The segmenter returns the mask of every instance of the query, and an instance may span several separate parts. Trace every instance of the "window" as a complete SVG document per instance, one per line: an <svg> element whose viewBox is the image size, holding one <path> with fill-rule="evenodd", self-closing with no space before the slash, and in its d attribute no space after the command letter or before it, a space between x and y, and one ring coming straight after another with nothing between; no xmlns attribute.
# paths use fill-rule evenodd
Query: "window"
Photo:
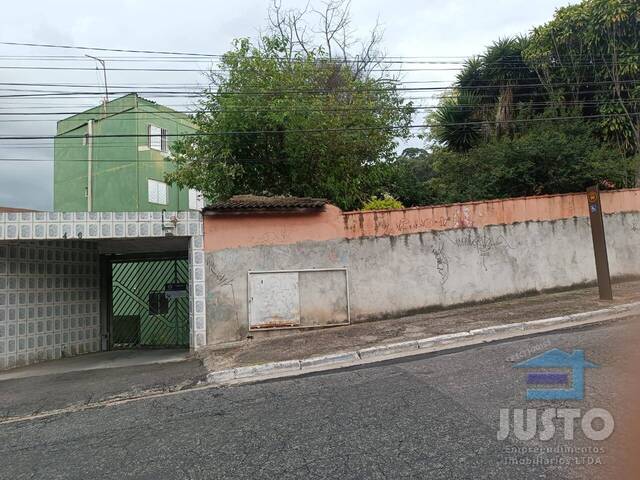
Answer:
<svg viewBox="0 0 640 480"><path fill-rule="evenodd" d="M167 205L168 191L168 187L166 183L151 179L148 179L148 199L149 203L161 204L162 205Z"/></svg>
<svg viewBox="0 0 640 480"><path fill-rule="evenodd" d="M189 209L194 210L202 210L204 207L204 199L202 194L200 191L193 189L189 189Z"/></svg>
<svg viewBox="0 0 640 480"><path fill-rule="evenodd" d="M150 149L167 152L167 130L153 125L148 125L148 145Z"/></svg>

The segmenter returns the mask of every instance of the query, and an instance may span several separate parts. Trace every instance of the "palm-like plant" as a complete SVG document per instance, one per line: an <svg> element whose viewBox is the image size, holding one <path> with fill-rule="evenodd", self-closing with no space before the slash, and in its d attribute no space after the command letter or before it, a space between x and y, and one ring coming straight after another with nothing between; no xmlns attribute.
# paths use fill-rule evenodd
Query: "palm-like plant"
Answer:
<svg viewBox="0 0 640 480"><path fill-rule="evenodd" d="M454 151L465 152L474 146L481 137L481 131L478 113L479 99L475 94L465 91L457 92L457 95L444 98L436 110L430 115L429 120L431 124L431 136L439 143Z"/></svg>
<svg viewBox="0 0 640 480"><path fill-rule="evenodd" d="M458 75L450 98L445 99L429 118L430 122L436 125L431 129L431 135L435 140L453 150L466 151L476 144L481 137L487 138L513 132L513 127L518 105L523 106L532 102L539 93L536 87L535 73L528 67L523 58L523 50L527 47L528 39L524 37L500 39L489 46L483 55L469 58Z"/></svg>
<svg viewBox="0 0 640 480"><path fill-rule="evenodd" d="M513 120L517 101L525 100L515 96L522 94L526 96L526 91L534 81L534 74L523 60L522 53L526 46L527 41L525 37L499 39L490 46L482 58L484 65L485 78L489 87L487 91L495 105L494 114L497 136L512 130L510 121ZM519 86L523 85L521 93Z"/></svg>

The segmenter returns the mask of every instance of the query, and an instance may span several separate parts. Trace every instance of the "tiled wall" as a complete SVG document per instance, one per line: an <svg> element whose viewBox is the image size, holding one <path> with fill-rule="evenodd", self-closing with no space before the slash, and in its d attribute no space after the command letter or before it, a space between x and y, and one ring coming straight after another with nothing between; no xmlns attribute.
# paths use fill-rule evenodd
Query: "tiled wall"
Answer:
<svg viewBox="0 0 640 480"><path fill-rule="evenodd" d="M167 229L163 229L162 212L20 212L0 213L0 240L35 239L87 239L110 238L161 237L167 233ZM202 235L202 220L199 212L164 212L164 226L169 227L172 234L178 236L187 236Z"/></svg>
<svg viewBox="0 0 640 480"><path fill-rule="evenodd" d="M44 360L97 351L100 347L98 254L96 242L70 241L26 241L0 242L0 369L29 364Z"/></svg>
<svg viewBox="0 0 640 480"><path fill-rule="evenodd" d="M191 346L196 349L207 344L204 279L205 275L203 230L201 213L193 212L165 212L163 221L161 212L32 212L0 213L0 369L62 356L69 355L99 350L100 345L97 242L86 240L162 237L170 233L175 236L189 237L190 281L190 330ZM71 273L75 271L86 271L81 265L94 264L96 270L89 268L90 273ZM26 258L19 257L24 247ZM28 303L18 304L21 299ZM91 291L91 298L85 295Z"/></svg>
<svg viewBox="0 0 640 480"><path fill-rule="evenodd" d="M207 342L206 322L205 281L204 241L202 235L195 235L190 238L189 251L189 257L190 275L189 284L191 343L192 347L196 349L205 346Z"/></svg>

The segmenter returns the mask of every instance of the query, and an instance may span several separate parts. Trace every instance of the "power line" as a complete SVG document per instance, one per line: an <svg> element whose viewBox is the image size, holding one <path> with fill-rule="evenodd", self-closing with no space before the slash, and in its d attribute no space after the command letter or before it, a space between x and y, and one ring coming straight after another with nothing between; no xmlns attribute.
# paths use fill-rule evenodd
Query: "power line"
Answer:
<svg viewBox="0 0 640 480"><path fill-rule="evenodd" d="M579 63L573 62L565 66L559 62L555 63L528 60L508 61L502 59L494 62L482 64L481 69L488 70L507 67L517 70L522 69L531 70L537 66L545 66L555 68L593 67L614 65L613 61L609 62L605 60L583 60ZM112 57L104 56L104 60L113 63L195 63L202 62L191 58L136 57ZM468 62L459 60L393 60L381 58L372 62L378 65L456 65L467 68ZM82 56L64 57L37 57L15 56L0 56L0 61L39 62L87 62ZM319 64L359 65L363 61L339 59L335 60L319 59L315 62ZM616 59L615 63L624 65L636 63L635 57L627 60ZM285 61L285 59L276 58L275 60ZM286 61L297 61L287 59Z"/></svg>
<svg viewBox="0 0 640 480"><path fill-rule="evenodd" d="M228 73L228 69L216 68L218 69L186 68L133 67L110 67L111 71L161 72L186 72L209 73L216 73L221 74ZM366 70L369 72L398 73L421 72L425 71L436 72L456 72L464 70L465 66L461 64L459 67L453 68L371 68ZM0 65L0 69L11 70L42 70L65 71L91 71L95 68L88 67L44 66L6 65ZM511 66L503 64L498 67L497 64L493 66L484 66L485 70L492 70L500 68L507 67L512 70L524 70L533 71L533 69L525 65L520 66L516 65ZM569 68L559 65L554 65L555 68ZM588 64L584 67L593 67L596 65ZM611 64L602 64L605 65L613 65ZM574 64L569 67L573 68Z"/></svg>
<svg viewBox="0 0 640 480"><path fill-rule="evenodd" d="M63 49L78 50L86 50L121 53L136 53L158 55L209 58L222 58L225 54L200 53L196 52L184 52L161 50L125 49L71 45L42 43L0 41L0 45ZM384 58L397 59L439 59L446 58L467 59L480 56L482 55L469 55L455 56L388 56ZM560 55L552 56L551 59L559 60L563 59L584 58L590 59L593 57L585 53L576 55ZM520 59L521 55L506 55L501 58L511 58ZM636 58L635 54L628 54L629 57ZM346 59L353 61L362 61L357 59Z"/></svg>
<svg viewBox="0 0 640 480"><path fill-rule="evenodd" d="M126 53L139 53L152 54L175 55L202 57L219 57L222 55L216 54L192 53L185 52L165 51L144 50L124 49L119 49L99 47L93 47L69 45L60 45L44 43L9 42L1 40L0 45L19 46L66 49L102 51Z"/></svg>
<svg viewBox="0 0 640 480"><path fill-rule="evenodd" d="M416 111L427 110L437 110L443 107L436 105L410 105L406 104L398 107L353 107L331 108L279 108L267 107L227 108L216 110L215 113L275 113L279 112L320 113L339 113L362 112L391 111L400 111L409 108ZM541 102L524 102L515 106L534 107L575 106L595 106L621 103L615 99L608 102L603 101L575 100L565 101L560 104L552 100ZM160 115L170 115L171 112L137 111L113 112L117 115L126 115L131 117L123 120L135 122L139 118L154 118ZM4 120L0 119L0 123L27 122L54 122L59 121L52 119L18 119ZM478 104L457 104L453 107L462 109L478 107ZM631 105L640 104L640 101L624 100L624 105ZM482 107L496 107L499 103L483 103ZM52 115L72 114L74 112L57 112ZM38 113L23 113L22 115L45 115ZM20 113L6 113L0 115L21 115ZM181 112L178 113L193 113L188 111ZM94 115L95 113L86 115Z"/></svg>
<svg viewBox="0 0 640 480"><path fill-rule="evenodd" d="M445 83L448 85L441 87L406 87L407 90L429 89L436 90L461 90L496 89L505 87L516 88L525 88L541 86L587 86L597 84L631 83L640 82L638 79L620 80L601 80L574 82L542 83L538 77L519 78L519 81L528 81L534 83L491 84L487 82L483 84L462 86L452 85L449 80L424 80L404 81L382 80L375 82L381 85L389 84L384 90L397 90L402 91L404 85ZM6 87L37 86L47 86L61 88L74 88L85 89L102 87L98 85L54 84L7 82L0 82L0 90L17 92L23 95L4 96L8 98L18 97L23 98L46 96L75 96L82 95L91 96L98 95L101 93L81 90L47 90L27 88L8 88ZM140 94L154 95L167 94L178 95L194 94L203 95L207 90L212 94L216 94L210 90L217 85L179 84L150 85L142 84L137 85L112 85L111 88L125 90L116 92L118 94L128 94L133 90ZM360 89L356 91L377 91L383 89L379 87L375 88ZM175 88L168 91L168 87ZM315 93L314 89L308 92ZM237 92L238 95L246 92ZM266 91L269 93L277 91ZM30 95L35 93L39 95Z"/></svg>
<svg viewBox="0 0 640 480"><path fill-rule="evenodd" d="M171 90L159 91L144 91L136 92L143 95L147 94L159 97L163 95L190 97L213 96L217 97L232 96L270 96L296 94L321 95L327 95L347 93L371 93L413 91L444 91L451 90L455 91L498 90L505 88L519 89L545 87L572 87L576 86L586 88L597 85L634 84L639 84L640 80L621 80L617 81L611 80L573 83L569 82L554 83L508 84L486 85L455 87L401 87L361 88L345 90L331 89L313 89L302 90L298 89L259 91L239 91L207 92L199 91L187 92ZM36 93L0 95L0 98L36 98L56 96L60 97L79 96L91 96L102 95L104 92L62 92L60 93ZM128 94L128 92L114 92L118 94Z"/></svg>
<svg viewBox="0 0 640 480"><path fill-rule="evenodd" d="M166 134L167 137L203 137L237 135L252 135L298 133L329 133L373 131L387 131L422 128L431 128L435 126L473 126L515 123L531 123L553 121L562 121L582 119L589 119L608 118L624 116L623 114L598 114L596 115L582 115L559 117L541 117L529 119L512 119L499 122L488 121L457 122L433 124L417 124L375 127L350 127L344 128L310 129L264 130L242 131L190 132L178 134ZM145 138L165 136L165 135L133 134L97 134L91 138ZM33 135L35 136L0 136L0 141L9 140L54 140L56 136ZM86 135L65 135L60 138L71 139L83 139ZM630 114L639 117L640 113Z"/></svg>
<svg viewBox="0 0 640 480"><path fill-rule="evenodd" d="M1 111L16 107L0 106L0 112L0 116L36 116L55 115L92 116L96 113L88 110L79 111L66 110L48 111L23 111L27 109L44 108L49 109L58 108L60 106L44 104L29 104L18 107L24 110L17 111ZM546 103L551 106L560 106L573 104L577 105L595 102L604 104L609 103L605 100L567 100L557 101L553 100L530 102L530 98L540 97L545 98L550 94L545 91L534 91L523 93L514 93L513 97L517 99L522 98L528 99L522 102L516 102L516 105L542 104ZM172 109L169 111L160 112L152 110L138 110L138 112L146 114L169 114L174 112L188 114L198 113L197 104L180 104L171 106L165 105L159 106ZM236 109L222 108L210 111L212 112L237 111L253 112L270 111L279 111L268 104L263 105L253 105ZM401 97L405 101L430 101L444 99L457 99L456 95L435 95L431 96L415 96ZM455 106L463 108L468 107L498 105L494 102L482 102L478 104L460 104ZM608 89L599 89L586 91L589 95L608 94L612 92ZM474 96L479 99L495 99L496 95L480 94ZM125 111L112 113L120 115L137 115L135 111ZM100 106L88 104L78 106L92 110ZM316 108L300 107L301 110L315 111ZM398 108L405 108L410 104L406 103ZM187 106L190 110L180 109ZM386 111L394 107L385 107ZM624 101L633 102L632 98ZM281 109L289 112L291 109ZM316 110L323 110L321 107Z"/></svg>

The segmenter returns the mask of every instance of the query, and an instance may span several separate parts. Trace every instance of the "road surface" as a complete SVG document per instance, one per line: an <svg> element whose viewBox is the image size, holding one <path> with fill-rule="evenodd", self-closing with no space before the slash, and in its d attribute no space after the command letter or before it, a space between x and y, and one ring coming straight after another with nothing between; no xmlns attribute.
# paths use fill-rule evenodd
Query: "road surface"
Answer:
<svg viewBox="0 0 640 480"><path fill-rule="evenodd" d="M85 411L0 425L0 478L13 480L30 478L63 479L177 479L202 480L211 478L336 479L473 479L496 478L504 479L583 478L614 478L608 469L620 467L626 452L616 442L625 412L615 412L616 430L609 440L597 443L602 452L580 456L583 463L603 463L592 466L559 464L574 454L553 452L538 454L540 446L594 446L577 427L575 441L565 441L561 432L549 441L498 440L499 408L527 408L543 406L525 401L525 372L512 366L517 362L555 347L566 350L583 349L588 359L601 367L587 371L584 402L563 402L564 407L615 409L614 398L619 398L629 378L625 376L631 360L619 346L638 342L637 318L624 322L485 345L447 353L436 354L258 384L219 389L198 390ZM534 448L534 453L524 452L521 447Z"/></svg>

